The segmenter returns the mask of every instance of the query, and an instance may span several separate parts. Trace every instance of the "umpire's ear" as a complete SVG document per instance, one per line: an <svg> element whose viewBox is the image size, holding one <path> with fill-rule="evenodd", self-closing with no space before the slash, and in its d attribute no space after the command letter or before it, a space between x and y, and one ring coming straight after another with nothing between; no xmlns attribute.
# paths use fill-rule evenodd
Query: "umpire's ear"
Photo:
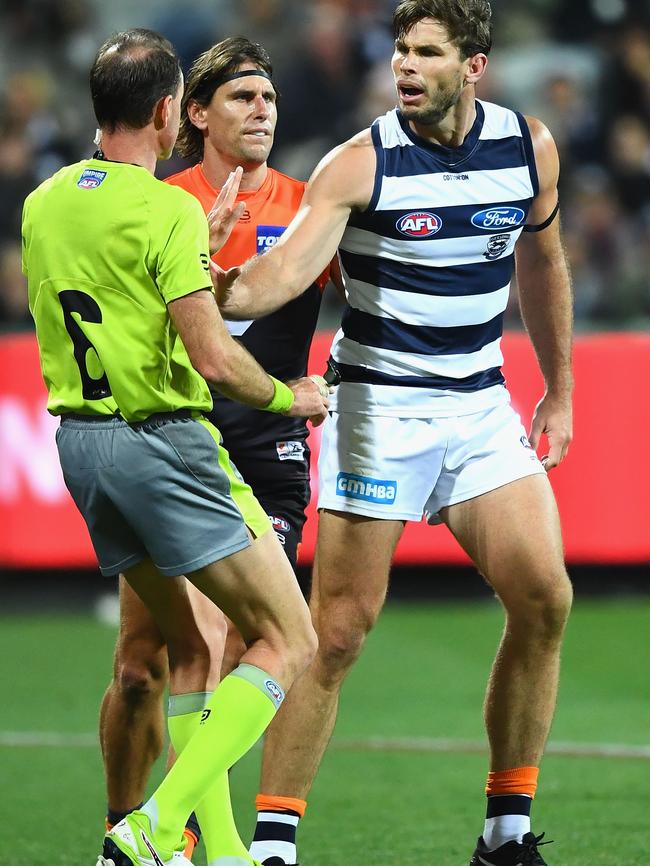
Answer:
<svg viewBox="0 0 650 866"><path fill-rule="evenodd" d="M159 132L166 128L169 124L172 116L173 97L172 95L168 95L158 100L154 108L152 121L157 132Z"/></svg>

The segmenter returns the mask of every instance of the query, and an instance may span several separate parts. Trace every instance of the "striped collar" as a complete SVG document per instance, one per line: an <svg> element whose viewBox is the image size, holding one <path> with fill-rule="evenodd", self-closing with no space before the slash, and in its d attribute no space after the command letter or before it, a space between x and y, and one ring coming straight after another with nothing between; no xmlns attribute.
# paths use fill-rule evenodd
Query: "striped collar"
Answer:
<svg viewBox="0 0 650 866"><path fill-rule="evenodd" d="M485 119L485 112L480 100L475 100L476 117L472 126L462 144L457 147L448 147L430 142L414 133L408 122L399 109L396 110L396 117L401 128L413 144L436 155L450 168L454 168L471 156L478 144L480 135Z"/></svg>

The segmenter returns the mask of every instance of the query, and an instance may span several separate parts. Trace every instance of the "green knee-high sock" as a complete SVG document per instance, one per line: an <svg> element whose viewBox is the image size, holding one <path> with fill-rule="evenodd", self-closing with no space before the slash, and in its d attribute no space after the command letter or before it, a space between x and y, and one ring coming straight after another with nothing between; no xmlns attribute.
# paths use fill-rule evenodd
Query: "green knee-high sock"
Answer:
<svg viewBox="0 0 650 866"><path fill-rule="evenodd" d="M239 835L233 816L230 795L228 772L218 777L209 788L205 796L195 808L209 863L221 857L236 857L251 863L250 856ZM169 697L168 728L172 744L177 755L181 754L198 728L203 712L212 694L204 692Z"/></svg>
<svg viewBox="0 0 650 866"><path fill-rule="evenodd" d="M265 672L251 665L243 664L221 682L208 702L196 731L161 784L142 809L149 819L155 844L168 852L178 845L188 816L199 804L211 786L237 762L259 738L269 724L284 697L283 689Z"/></svg>

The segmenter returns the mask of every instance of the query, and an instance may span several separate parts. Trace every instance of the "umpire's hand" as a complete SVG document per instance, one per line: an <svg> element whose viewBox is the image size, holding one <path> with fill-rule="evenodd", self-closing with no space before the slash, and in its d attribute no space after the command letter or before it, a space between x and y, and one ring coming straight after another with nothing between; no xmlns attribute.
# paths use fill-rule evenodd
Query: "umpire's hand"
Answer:
<svg viewBox="0 0 650 866"><path fill-rule="evenodd" d="M284 414L288 416L308 418L314 426L319 426L327 417L329 406L329 397L324 396L323 389L308 376L285 383L293 391L295 399L290 409Z"/></svg>

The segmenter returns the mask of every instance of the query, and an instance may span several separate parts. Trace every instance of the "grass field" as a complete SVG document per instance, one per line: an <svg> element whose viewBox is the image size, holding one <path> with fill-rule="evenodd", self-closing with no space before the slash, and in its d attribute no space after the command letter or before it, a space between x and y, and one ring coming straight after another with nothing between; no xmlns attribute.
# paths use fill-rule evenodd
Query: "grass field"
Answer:
<svg viewBox="0 0 650 866"><path fill-rule="evenodd" d="M480 711L484 684L500 630L501 615L496 603L421 605L389 605L345 689L336 735L314 788L299 837L301 862L308 866L466 866L483 821L486 760ZM533 828L556 842L542 850L552 866L647 866L650 852L650 599L628 601L577 601L568 634L559 706L533 812ZM101 839L104 801L101 765L94 736L98 706L109 674L114 630L89 617L52 616L0 617L0 789L2 793L0 865L10 866L94 866ZM259 755L256 750L233 773L233 799L245 840L251 834ZM606 756L606 744L621 744L623 757ZM206 863L201 851L195 862Z"/></svg>

